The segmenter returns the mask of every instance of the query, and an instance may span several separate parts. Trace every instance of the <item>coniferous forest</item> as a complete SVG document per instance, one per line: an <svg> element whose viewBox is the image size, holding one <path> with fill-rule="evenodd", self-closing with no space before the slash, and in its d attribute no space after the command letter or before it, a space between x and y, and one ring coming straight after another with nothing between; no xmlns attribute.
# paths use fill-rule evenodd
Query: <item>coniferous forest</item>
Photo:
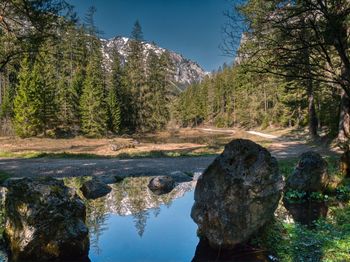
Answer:
<svg viewBox="0 0 350 262"><path fill-rule="evenodd" d="M70 7L63 1L33 1L32 9L27 10L24 2L17 4L13 1L4 1L1 8L5 13L0 32L1 43L0 60L1 69L0 80L1 86L0 90L1 104L0 116L2 133L14 133L21 137L28 137L42 135L51 137L82 134L88 137L100 137L109 134L148 132L163 129L169 120L169 90L172 66L167 51L157 56L153 51L145 56L142 28L137 21L131 33L127 62L123 65L117 51L113 53L110 69L103 62L102 46L98 30L94 23L95 8L91 7L81 23L75 18ZM24 31L21 29L23 24L28 23ZM48 19L48 12L54 13Z"/></svg>
<svg viewBox="0 0 350 262"><path fill-rule="evenodd" d="M136 22L131 34L127 60L124 64L116 50L112 56L112 62L109 67L104 64L99 29L95 26L94 19L95 8L91 8L81 22L76 18L73 8L64 1L31 1L29 6L25 6L26 1L14 1L6 0L1 2L0 31L0 69L1 133L27 137L41 135L47 136L78 135L82 134L89 137L99 137L114 134L157 131L164 129L171 119L180 126L191 127L206 124L221 127L308 127L311 137L317 137L320 130L325 131L330 136L346 139L350 134L349 97L350 76L349 39L349 4L347 0L326 2L322 1L236 1L226 15L228 21L224 28L223 54L237 55L232 64L223 66L200 82L193 84L176 97L168 91L173 84L171 76L173 68L167 52L160 56L153 52L145 55L142 29L140 23Z"/></svg>
<svg viewBox="0 0 350 262"><path fill-rule="evenodd" d="M266 127L270 125L285 127L308 127L310 137L317 137L320 129L325 130L330 136L345 139L349 137L349 87L350 83L349 50L349 19L350 5L348 1L261 1L240 1L232 11L226 13L228 21L224 29L225 39L222 49L227 54L235 54L234 43L240 42L240 46L233 66L225 66L199 84L193 85L180 96L176 112L181 124L185 126L194 126L204 123L210 123L220 127L248 127L259 126ZM239 32L244 32L241 39Z"/></svg>

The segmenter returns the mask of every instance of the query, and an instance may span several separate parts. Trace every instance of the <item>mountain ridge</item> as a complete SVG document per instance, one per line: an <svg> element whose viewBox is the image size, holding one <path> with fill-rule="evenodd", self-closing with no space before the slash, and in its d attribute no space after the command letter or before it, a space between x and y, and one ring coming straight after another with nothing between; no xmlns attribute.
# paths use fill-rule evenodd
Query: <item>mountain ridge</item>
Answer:
<svg viewBox="0 0 350 262"><path fill-rule="evenodd" d="M189 85L200 82L204 79L204 77L211 73L205 71L198 63L192 60L185 58L183 55L168 49L163 48L153 43L143 41L144 51L147 58L148 53L152 50L158 55L160 55L165 52L169 52L170 58L174 65L174 81L178 86L179 90L182 91ZM121 36L117 36L109 39L101 39L103 51L105 62L108 69L111 62L111 54L114 49L119 53L121 57L122 63L126 63L128 54L127 53L128 45L130 38L125 37Z"/></svg>

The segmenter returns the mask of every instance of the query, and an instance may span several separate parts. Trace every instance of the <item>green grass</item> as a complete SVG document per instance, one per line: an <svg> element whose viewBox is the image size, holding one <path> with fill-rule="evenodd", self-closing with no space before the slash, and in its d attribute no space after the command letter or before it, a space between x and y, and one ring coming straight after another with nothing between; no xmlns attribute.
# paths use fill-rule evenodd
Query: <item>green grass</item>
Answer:
<svg viewBox="0 0 350 262"><path fill-rule="evenodd" d="M277 220L269 224L260 232L259 236L252 240L252 244L256 245L264 249L268 250L281 261L291 262L298 261L308 261L312 262L325 261L350 261L350 206L349 204L344 208L333 208L328 212L332 213L327 218L316 221L312 229L299 224L288 224Z"/></svg>
<svg viewBox="0 0 350 262"><path fill-rule="evenodd" d="M37 155L39 153L31 153L33 152L27 153L19 153L5 152L1 151L0 153L0 157L3 158L31 158Z"/></svg>
<svg viewBox="0 0 350 262"><path fill-rule="evenodd" d="M23 158L28 159L43 158L58 159L62 158L75 159L93 159L100 158L98 159L107 158L118 158L122 159L137 158L164 158L187 157L210 156L216 156L216 153L208 152L189 152L167 151L151 151L147 152L123 153L114 156L106 155L107 156L101 155L82 153L70 153L66 152L58 153L27 152L23 153L0 152L0 157L5 158Z"/></svg>
<svg viewBox="0 0 350 262"><path fill-rule="evenodd" d="M286 159L278 160L279 169L281 174L286 178L291 174L293 173L293 171L297 164L298 160L299 159L293 158L289 158L291 159Z"/></svg>
<svg viewBox="0 0 350 262"><path fill-rule="evenodd" d="M314 262L323 261L327 262L334 261L350 261L350 180L342 178L342 183L332 192L332 202L341 204L330 205L327 218L322 218L314 222L313 226L309 227L295 223L287 223L277 218L263 228L252 241L252 244L270 252L281 261L291 262L302 261L307 261ZM280 171L286 177L292 174L298 159L288 159L279 161ZM330 156L327 160L331 177L341 177L338 168L338 159ZM315 201L326 201L325 196L321 192L310 196ZM291 194L290 198L298 198L298 192L288 192Z"/></svg>
<svg viewBox="0 0 350 262"><path fill-rule="evenodd" d="M122 153L116 156L118 158L124 159L131 158L169 158L184 157L188 157L209 156L215 156L219 155L215 153L203 152L190 152L160 151L151 151L149 152L126 153Z"/></svg>
<svg viewBox="0 0 350 262"><path fill-rule="evenodd" d="M105 158L105 156L97 155L93 154L79 153L78 154L65 152L60 153L56 153L36 152L23 152L19 153L7 152L0 152L0 157L5 158L24 158L26 159L43 158L82 158L86 159L91 158Z"/></svg>

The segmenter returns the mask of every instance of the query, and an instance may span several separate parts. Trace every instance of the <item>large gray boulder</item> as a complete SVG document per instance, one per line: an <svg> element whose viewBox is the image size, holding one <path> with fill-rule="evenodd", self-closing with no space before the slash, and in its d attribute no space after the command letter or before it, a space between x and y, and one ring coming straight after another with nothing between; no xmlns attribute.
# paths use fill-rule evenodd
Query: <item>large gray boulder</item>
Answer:
<svg viewBox="0 0 350 262"><path fill-rule="evenodd" d="M279 173L277 161L266 149L255 143L249 140L237 139L226 145L223 153L218 157L214 161L206 170L198 180L195 192L195 202L192 208L191 216L198 225L198 234L203 239L207 239L211 247L229 249L233 248L236 244L245 242L272 218L279 201L284 184L282 176Z"/></svg>
<svg viewBox="0 0 350 262"><path fill-rule="evenodd" d="M85 206L81 200L75 193L75 191L66 187L62 181L51 178L39 179L22 178L24 179L12 179L8 180L4 183L5 191L5 202L4 202L6 218L5 225L4 237L10 253L11 261L42 261L58 259L66 261L78 260L87 258L89 247L88 229L85 224L86 214Z"/></svg>
<svg viewBox="0 0 350 262"><path fill-rule="evenodd" d="M302 154L298 163L294 171L288 178L286 182L286 190L295 190L307 192L315 192L319 191L321 192L325 190L330 180L328 172L328 165L326 161L322 158L320 154L310 151Z"/></svg>

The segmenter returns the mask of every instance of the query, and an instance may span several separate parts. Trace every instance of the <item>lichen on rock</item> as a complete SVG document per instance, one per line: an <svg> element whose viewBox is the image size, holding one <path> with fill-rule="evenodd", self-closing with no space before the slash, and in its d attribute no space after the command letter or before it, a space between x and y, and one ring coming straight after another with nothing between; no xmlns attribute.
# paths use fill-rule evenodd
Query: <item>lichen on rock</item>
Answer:
<svg viewBox="0 0 350 262"><path fill-rule="evenodd" d="M201 238L207 239L213 248L223 248L228 249L232 248L237 244L242 243L246 241L272 218L277 207L280 199L284 184L283 179L279 172L277 161L266 149L255 143L248 140L238 139L232 141L226 145L223 153L218 157L214 161L206 170L198 180L195 192L195 202L191 214L192 218L198 225L198 232Z"/></svg>
<svg viewBox="0 0 350 262"><path fill-rule="evenodd" d="M288 178L286 182L286 190L294 190L306 192L321 192L325 190L327 186L330 181L330 177L328 171L328 163L323 159L321 155L316 152L310 151L302 154L298 163L294 171Z"/></svg>
<svg viewBox="0 0 350 262"><path fill-rule="evenodd" d="M5 204L4 204L6 216L4 236L12 261L42 261L56 259L80 259L88 257L89 245L88 229L85 224L86 214L85 206L81 200L75 193L75 191L65 186L63 181L50 178L22 178L20 179L9 179L4 183L5 191Z"/></svg>

